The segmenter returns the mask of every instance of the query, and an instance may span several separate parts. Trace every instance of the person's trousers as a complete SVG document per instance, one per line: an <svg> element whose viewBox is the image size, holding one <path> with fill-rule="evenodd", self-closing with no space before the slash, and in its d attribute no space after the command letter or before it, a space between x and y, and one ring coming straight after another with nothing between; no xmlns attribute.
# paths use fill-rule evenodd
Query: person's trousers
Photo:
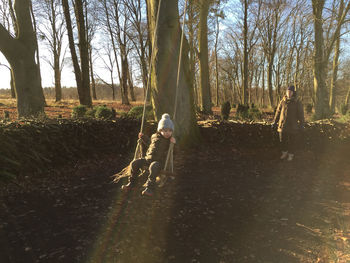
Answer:
<svg viewBox="0 0 350 263"><path fill-rule="evenodd" d="M146 183L147 187L152 188L154 187L156 182L156 178L159 174L161 170L161 163L156 161L151 162L143 158L139 159L137 159L131 162L131 171L130 182L134 182L137 180L139 169L143 168L144 167L148 167L149 171L148 179Z"/></svg>
<svg viewBox="0 0 350 263"><path fill-rule="evenodd" d="M297 148L298 143L297 136L298 136L297 133L283 132L279 132L280 150L284 152L294 153Z"/></svg>

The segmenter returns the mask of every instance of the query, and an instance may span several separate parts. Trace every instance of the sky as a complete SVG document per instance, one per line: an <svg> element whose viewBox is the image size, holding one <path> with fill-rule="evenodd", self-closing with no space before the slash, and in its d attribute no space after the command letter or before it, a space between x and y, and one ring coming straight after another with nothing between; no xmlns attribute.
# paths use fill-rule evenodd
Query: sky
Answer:
<svg viewBox="0 0 350 263"><path fill-rule="evenodd" d="M50 66L45 60L41 58L40 61L41 67L42 87L54 87L54 72ZM72 67L68 65L65 65L62 71L62 87L69 87L76 86L75 78ZM8 68L0 65L0 89L10 89L10 72ZM95 68L96 73L97 72L100 77L109 82L110 76L108 72L100 66ZM4 64L9 65L6 59L0 51L0 64ZM41 52L44 50L42 49L39 51ZM115 74L116 76L116 71Z"/></svg>
<svg viewBox="0 0 350 263"><path fill-rule="evenodd" d="M42 86L45 87L53 87L54 85L54 80L53 71L48 64L42 59L40 59L41 66ZM62 86L66 86L68 87L72 86L76 86L75 77L71 67L66 66L63 70L62 75ZM0 66L0 89L10 89L10 73L9 69L3 66ZM0 64L5 64L9 65L6 59L0 51Z"/></svg>

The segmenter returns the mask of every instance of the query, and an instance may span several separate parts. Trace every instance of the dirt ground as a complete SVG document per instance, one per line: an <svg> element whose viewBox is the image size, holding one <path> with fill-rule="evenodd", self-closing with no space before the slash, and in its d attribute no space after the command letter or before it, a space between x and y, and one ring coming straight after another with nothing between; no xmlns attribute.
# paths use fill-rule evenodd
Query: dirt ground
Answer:
<svg viewBox="0 0 350 263"><path fill-rule="evenodd" d="M306 148L298 151L294 161L279 161L279 151L275 144L263 142L249 145L233 138L229 140L208 137L215 131L209 128L202 130L204 141L200 146L187 152L177 151L175 157L176 177L158 190L153 197L141 197L142 181L136 189L126 193L120 190L121 183L113 185L111 175L123 168L131 160L124 156L104 156L99 160L86 160L39 178L29 178L24 187L10 186L1 193L0 212L0 262L66 262L114 262L209 262L274 262L278 263L305 262L350 262L350 164L348 160L350 145L346 144L331 145L317 151Z"/></svg>

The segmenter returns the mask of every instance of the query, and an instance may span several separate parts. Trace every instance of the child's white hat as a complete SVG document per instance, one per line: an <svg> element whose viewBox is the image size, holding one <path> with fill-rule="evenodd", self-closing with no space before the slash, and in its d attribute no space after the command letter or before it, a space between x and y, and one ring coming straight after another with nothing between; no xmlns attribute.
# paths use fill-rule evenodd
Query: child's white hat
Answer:
<svg viewBox="0 0 350 263"><path fill-rule="evenodd" d="M167 128L172 130L173 132L174 128L174 125L171 119L170 120L170 115L166 113L165 112L162 116L161 120L159 121L157 131L160 131L161 129L165 129Z"/></svg>

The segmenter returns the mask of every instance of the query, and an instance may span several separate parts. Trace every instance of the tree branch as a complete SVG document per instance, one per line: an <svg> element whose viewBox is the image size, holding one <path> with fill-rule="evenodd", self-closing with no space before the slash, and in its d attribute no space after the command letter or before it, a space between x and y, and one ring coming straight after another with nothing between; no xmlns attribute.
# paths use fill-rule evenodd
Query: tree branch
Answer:
<svg viewBox="0 0 350 263"><path fill-rule="evenodd" d="M4 27L1 23L0 26L0 51L4 54L6 58L9 58L10 55L15 53L16 51L16 47L15 49L16 44L15 40L10 34Z"/></svg>

